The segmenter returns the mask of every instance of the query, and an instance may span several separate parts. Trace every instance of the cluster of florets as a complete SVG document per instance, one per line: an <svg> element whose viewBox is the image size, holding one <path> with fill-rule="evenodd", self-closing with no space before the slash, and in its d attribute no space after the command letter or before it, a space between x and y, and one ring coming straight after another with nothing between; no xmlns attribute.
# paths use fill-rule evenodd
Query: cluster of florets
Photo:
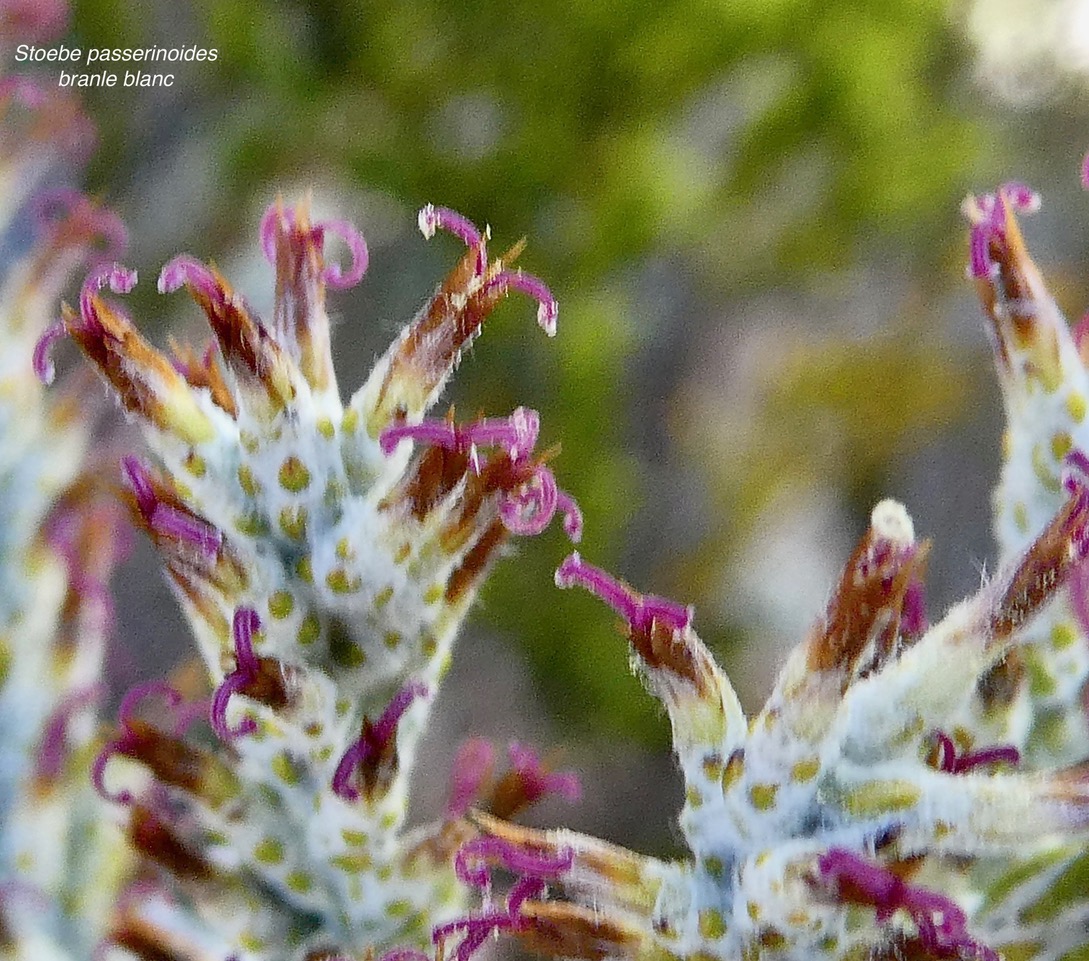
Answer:
<svg viewBox="0 0 1089 961"><path fill-rule="evenodd" d="M964 204L970 222L969 269L989 318L1008 414L1003 477L994 500L1002 555L1000 573L943 619L930 626L922 587L926 554L904 509L890 500L879 504L823 615L789 659L764 709L750 720L694 630L692 609L664 598L643 595L573 553L556 571L557 586L586 588L620 614L640 674L668 710L686 789L680 825L693 856L684 862L660 862L566 830L536 831L477 816L485 836L467 844L458 863L461 880L490 889L488 867L500 867L517 878L503 904L438 930L437 941L460 933L457 961L464 961L490 931L506 931L531 950L558 957L780 959L928 958L961 961L1058 961L1083 956L1089 903L1083 882L1089 851L1089 787L1084 774L1089 748L1082 694L1089 677L1089 455L1089 352L1081 330L1070 333L1023 246L1015 214L1039 209L1039 198L1023 184L1010 184Z"/></svg>
<svg viewBox="0 0 1089 961"><path fill-rule="evenodd" d="M573 832L520 828L511 820L546 794L578 799L578 778L551 770L531 748L512 743L503 770L490 743L473 738L456 753L446 809L433 823L406 827L408 775L459 629L485 573L510 535L540 535L558 516L571 542L581 539L583 516L538 446L541 417L528 407L466 423L427 414L492 309L511 291L532 297L544 332L556 334L557 303L542 280L514 267L521 245L493 259L489 234L448 208L424 206L417 221L426 238L443 229L464 243L466 253L345 405L333 369L325 293L360 282L370 259L364 238L346 220L312 220L307 205L272 204L259 225L258 244L276 274L273 316L262 320L216 269L184 254L161 269L159 292L188 291L213 330L209 346L158 351L111 296L131 291L137 274L118 262L124 233L116 219L75 192L54 192L36 202L42 242L10 271L0 329L0 576L0 950L21 960L106 955L239 961L467 961L497 934L550 957L600 959L1078 961L1086 952L1089 722L1082 703L1089 672L1089 340L1084 326L1071 335L1025 249L1015 216L1040 207L1031 189L1012 183L964 203L970 224L968 268L988 317L1009 420L996 504L1000 573L935 624L927 616L923 582L927 551L899 503L878 504L821 617L789 658L764 708L751 720L695 630L693 608L636 590L573 553L557 567L556 585L586 589L618 613L637 668L668 712L686 791L679 823L691 857L661 862ZM105 690L99 673L110 611L105 579L119 551L116 515L76 473L87 432L63 397L48 404L39 384L55 380L51 349L71 336L145 435L155 459L121 458L122 499L159 551L192 627L204 672L137 684L122 700L113 732L94 741L94 711ZM0 107L23 117L19 137L0 144L9 218L34 188L43 152L86 144L86 125L67 99L11 77L0 82ZM72 268L91 263L76 305L45 321ZM347 250L343 264L326 257L330 241ZM8 4L0 27L31 9ZM42 31L56 11L39 4ZM515 880L498 892L497 869Z"/></svg>
<svg viewBox="0 0 1089 961"><path fill-rule="evenodd" d="M581 537L582 514L537 449L541 418L529 408L468 423L424 416L491 310L511 290L537 299L539 324L555 333L556 302L542 281L511 266L520 249L491 260L487 234L447 208L424 207L419 220L425 237L445 228L466 243L467 253L346 405L338 396L331 356L324 292L359 282L369 261L366 243L346 221L311 221L306 207L275 203L260 223L260 246L276 273L276 300L269 323L259 318L216 270L184 254L164 266L157 285L164 294L185 287L204 312L216 338L205 350L177 349L170 359L144 340L126 314L102 295L131 291L136 273L119 264L103 264L88 275L77 305L41 338L36 355L39 375L48 376L49 350L65 332L74 339L148 438L160 464L126 456L121 467L131 514L160 550L202 653L212 690L188 692L159 680L135 688L121 705L118 733L106 742L92 765L92 780L103 796L126 808L130 845L158 874L160 888L128 903L111 932L111 943L137 953L198 944L246 958L353 956L426 947L435 927L452 923L465 908L453 855L474 830L462 819L471 803L508 818L547 793L578 794L573 776L548 771L532 751L513 745L508 772L488 789L495 758L481 741L463 750L444 819L405 831L408 773L457 631L478 585L508 535L539 535L558 514L570 539ZM324 246L334 237L349 250L344 267L327 261ZM167 724L146 711L150 697L165 702Z"/></svg>

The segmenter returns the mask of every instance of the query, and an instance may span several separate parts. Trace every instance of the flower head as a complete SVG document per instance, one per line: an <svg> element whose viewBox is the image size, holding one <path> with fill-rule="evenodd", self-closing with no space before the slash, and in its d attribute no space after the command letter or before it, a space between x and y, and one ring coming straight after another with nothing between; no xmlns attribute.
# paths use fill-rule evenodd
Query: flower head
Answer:
<svg viewBox="0 0 1089 961"><path fill-rule="evenodd" d="M1061 959L1081 950L1089 906L1082 883L1089 832L1089 791L1084 762L1089 744L1082 693L1089 676L1084 587L1089 581L1089 476L1086 362L1025 251L1015 213L1038 208L1038 198L1023 185L1011 184L968 203L971 271L990 322L1009 416L1004 474L996 499L1003 562L996 577L934 624L927 617L922 583L928 544L917 542L907 511L891 500L878 505L823 614L788 659L764 708L751 720L694 630L692 609L636 590L573 553L555 572L558 586L585 588L618 613L638 670L668 711L686 790L680 825L692 856L672 864L637 855L567 831L534 831L478 814L477 821L497 846L474 842L463 849L486 863L532 878L512 849L528 861L571 853L569 865L549 877L552 897L539 885L494 923L533 950L564 957L799 958ZM462 945L477 945L476 928L466 927Z"/></svg>
<svg viewBox="0 0 1089 961"><path fill-rule="evenodd" d="M528 408L468 423L427 416L460 357L496 304L510 292L527 292L554 322L554 301L542 283L510 267L518 251L490 260L486 234L444 208L425 208L420 224L448 229L467 244L466 253L347 404L340 400L330 349L326 291L359 282L369 262L365 240L345 220L314 221L305 206L275 203L261 221L258 243L275 272L276 299L269 319L259 318L219 271L186 254L172 259L159 273L159 292L188 291L213 329L215 347L200 352L180 347L170 358L146 341L113 297L135 284L135 273L116 263L102 263L87 277L78 305L62 312L66 329L144 431L158 464L128 456L121 467L133 517L155 542L191 621L213 686L208 718L219 747L204 746L194 734L161 730L123 713L120 731L99 757L98 781L114 756L138 762L146 774L111 796L128 803L132 844L173 877L208 925L222 933L222 889L250 902L224 943L267 945L324 917L324 931L300 935L314 950L333 939L346 952L425 943L429 926L449 918L462 899L449 860L467 833L450 820L404 835L408 772L459 626L488 567L509 536L541 533L558 512L570 537L581 532L581 515L536 447L541 418ZM208 838L213 830L237 859L228 864ZM554 787L543 773L535 797Z"/></svg>

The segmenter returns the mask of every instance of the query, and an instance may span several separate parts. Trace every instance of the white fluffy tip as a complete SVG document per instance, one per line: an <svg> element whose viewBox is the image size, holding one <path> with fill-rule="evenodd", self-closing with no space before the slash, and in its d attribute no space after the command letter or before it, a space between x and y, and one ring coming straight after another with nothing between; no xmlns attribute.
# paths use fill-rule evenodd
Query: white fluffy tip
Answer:
<svg viewBox="0 0 1089 961"><path fill-rule="evenodd" d="M901 544L909 544L914 543L915 535L912 521L904 506L894 499L887 499L878 503L874 508L871 515L871 526L876 536Z"/></svg>

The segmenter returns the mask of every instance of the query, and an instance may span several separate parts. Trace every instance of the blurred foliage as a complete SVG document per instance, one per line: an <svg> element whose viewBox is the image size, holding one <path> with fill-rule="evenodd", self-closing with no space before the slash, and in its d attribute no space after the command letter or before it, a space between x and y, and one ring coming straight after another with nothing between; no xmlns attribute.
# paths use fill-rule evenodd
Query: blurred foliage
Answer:
<svg viewBox="0 0 1089 961"><path fill-rule="evenodd" d="M710 488L714 514L724 522L707 536L706 545L713 553L728 557L731 547L749 538L754 524L765 518L785 488L818 490L832 486L865 517L869 508L887 494L887 475L891 464L947 426L980 389L973 375L917 317L905 323L909 336L888 332L854 342L809 334L785 334L765 367L749 374L756 383L746 411L718 417L707 405L717 403L715 392L691 391L677 415L686 421L680 429L692 459L704 465L709 475L730 476L733 482ZM708 596L722 579L721 571L689 559L674 574L700 596ZM746 465L740 472L733 466L739 461Z"/></svg>
<svg viewBox="0 0 1089 961"><path fill-rule="evenodd" d="M637 464L630 453L629 392L668 391L672 385L633 383L626 360L634 350L654 351L658 331L626 294L625 266L664 252L687 264L701 292L747 289L847 263L874 241L915 248L926 260L949 224L933 217L953 210L981 139L975 122L956 103L966 61L944 0L832 0L460 0L309 0L203 0L162 6L155 0L79 0L74 37L88 47L197 44L219 48L217 63L189 68L182 83L148 113L148 94L110 91L93 102L105 144L91 170L91 185L123 205L129 180L168 153L177 164L180 144L200 130L214 182L216 203L194 205L186 223L161 226L203 257L252 239L252 226L237 217L267 185L313 177L385 192L409 208L434 200L532 240L525 265L548 280L561 302L560 335L554 348L511 334L520 324L501 320L478 350L469 401L496 413L522 402L542 409L546 439L563 438L560 481L580 499L587 517L586 557L614 566L628 524L639 507ZM520 546L521 560L500 567L485 597L486 615L519 638L566 720L665 742L665 732L623 669L625 655L606 615L582 599L550 591L550 570L565 549L557 538ZM816 367L810 357L777 386L767 419L774 428L836 384L836 410L858 413L868 401L847 369ZM642 558L623 572L642 586L670 558ZM849 415L849 456L866 447L871 425ZM742 486L759 485L775 467L755 457ZM881 409L879 433L897 419ZM927 393L925 381L904 390ZM635 524L654 524L647 512Z"/></svg>

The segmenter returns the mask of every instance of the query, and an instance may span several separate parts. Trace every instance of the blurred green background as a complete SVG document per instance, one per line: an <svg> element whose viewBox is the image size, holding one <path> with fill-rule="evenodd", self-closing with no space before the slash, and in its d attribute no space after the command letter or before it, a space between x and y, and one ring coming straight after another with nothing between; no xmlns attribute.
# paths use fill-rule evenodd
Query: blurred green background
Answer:
<svg viewBox="0 0 1089 961"><path fill-rule="evenodd" d="M312 186L318 205L354 219L372 243L371 270L357 291L333 298L342 391L354 389L377 354L459 254L456 240L419 238L414 212L427 201L451 206L492 227L498 245L529 237L524 266L548 280L560 303L560 336L548 342L534 326L532 305L512 297L465 362L450 398L464 411L506 412L520 403L542 411L544 443L563 442L556 472L587 515L583 554L643 588L696 604L696 626L735 676L747 706L757 705L784 650L815 616L875 500L890 494L906 500L921 535L936 538L931 564L933 614L974 587L990 554L987 496L996 465L1001 410L983 327L964 278L966 232L957 210L964 195L1016 176L1043 191L1046 203L1028 233L1065 306L1080 309L1088 201L1078 190L1078 167L1089 137L1078 3L802 0L388 0L381 2L83 0L76 3L70 39L83 46L199 45L218 49L216 62L179 65L170 89L94 91L88 98L102 137L86 183L120 211L134 232L130 262L150 278L165 259L181 249L218 262L259 307L271 296L254 237L260 211L280 190L290 197ZM559 530L525 543L495 571L474 622L476 635L496 635L530 667L532 708L551 718L553 742L606 741L622 751L661 753L669 742L666 724L632 678L610 614L586 597L553 589L550 572L568 549ZM159 644L167 605L156 581L123 612L122 632ZM136 314L160 331L195 320L177 300L158 300L145 279Z"/></svg>

